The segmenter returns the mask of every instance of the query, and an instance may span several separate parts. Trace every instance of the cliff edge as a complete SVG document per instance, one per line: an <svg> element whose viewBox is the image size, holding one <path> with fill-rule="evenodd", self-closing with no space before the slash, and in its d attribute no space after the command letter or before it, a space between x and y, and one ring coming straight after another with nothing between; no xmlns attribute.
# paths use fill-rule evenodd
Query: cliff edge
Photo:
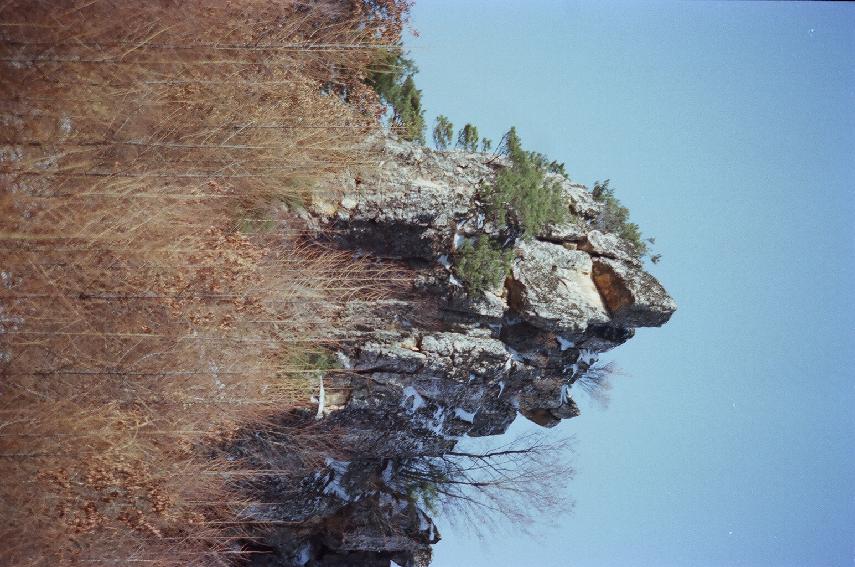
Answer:
<svg viewBox="0 0 855 567"><path fill-rule="evenodd" d="M379 165L368 174L348 175L333 182L347 188L339 203L317 203L309 209L313 223L343 249L406 265L412 277L412 293L381 301L354 303L344 315L376 321L358 340L346 339L337 355L341 367L323 377L324 390L319 399L318 415L326 427L341 427L359 459L332 462L289 493L293 504L256 512L259 519L305 522L301 529L280 530L273 547L278 565L421 565L429 563L430 547L440 537L422 501L413 498L405 463L418 456L440 456L453 450L460 437L502 435L519 414L545 428L580 414L573 399L574 385L596 366L598 356L631 338L638 327L659 327L668 321L677 305L660 283L644 269L631 244L602 229L603 206L586 187L552 172L546 176L559 186L568 213L565 222L549 225L525 239L510 235L486 215L482 192L510 162L495 154L432 150L416 144L385 138L376 142ZM502 241L510 256L508 273L500 283L477 294L470 293L455 271L455 262L466 242L485 237ZM270 496L283 499L281 486Z"/></svg>

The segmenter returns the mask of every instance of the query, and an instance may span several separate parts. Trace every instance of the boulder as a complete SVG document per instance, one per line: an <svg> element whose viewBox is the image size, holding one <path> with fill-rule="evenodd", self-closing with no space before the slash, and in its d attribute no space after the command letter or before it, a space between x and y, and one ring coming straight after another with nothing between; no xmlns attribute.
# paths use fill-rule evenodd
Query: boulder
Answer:
<svg viewBox="0 0 855 567"><path fill-rule="evenodd" d="M603 298L611 316L612 323L625 327L658 327L667 322L676 310L676 304L663 287L653 276L639 268L609 258L595 258L593 262L593 279Z"/></svg>
<svg viewBox="0 0 855 567"><path fill-rule="evenodd" d="M578 335L583 333L591 323L606 323L609 318L596 287L591 279L592 269L591 257L585 252L570 250L554 243L531 241L518 244L519 256L514 265L512 279L509 283L509 305L525 321L539 328L567 335Z"/></svg>

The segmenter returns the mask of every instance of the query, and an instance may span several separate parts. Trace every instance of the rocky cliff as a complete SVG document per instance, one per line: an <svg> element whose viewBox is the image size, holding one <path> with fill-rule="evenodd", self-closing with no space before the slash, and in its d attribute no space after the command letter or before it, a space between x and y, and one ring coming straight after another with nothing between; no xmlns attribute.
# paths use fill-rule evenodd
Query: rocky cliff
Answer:
<svg viewBox="0 0 855 567"><path fill-rule="evenodd" d="M602 206L585 187L553 173L565 197L569 220L526 239L505 238L502 228L489 222L479 195L507 162L494 154L433 151L422 146L386 139L381 142L379 164L372 172L336 180L348 189L339 203L315 203L311 221L333 236L336 245L358 253L405 263L414 274L411 294L370 304L354 304L350 313L375 322L358 342L347 342L338 354L341 368L324 376L319 412L325 427L340 427L360 458L343 461L331 459L296 487L270 486L271 497L288 503L252 512L260 519L286 521L290 525L267 536L267 565L423 565L429 563L431 545L440 539L422 499L414 496L403 471L409 458L447 454L462 436L500 435L520 415L546 428L579 414L572 388L597 363L598 355L630 339L637 327L657 327L668 321L677 306L659 282L644 269L629 243L599 229ZM504 282L476 297L467 294L453 267L456 254L465 241L482 235L502 238L513 251L512 266Z"/></svg>

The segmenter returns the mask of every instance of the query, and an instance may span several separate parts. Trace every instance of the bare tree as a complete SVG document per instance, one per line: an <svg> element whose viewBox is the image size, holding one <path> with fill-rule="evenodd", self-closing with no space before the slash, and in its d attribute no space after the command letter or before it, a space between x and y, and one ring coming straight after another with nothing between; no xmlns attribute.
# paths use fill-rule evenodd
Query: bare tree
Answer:
<svg viewBox="0 0 855 567"><path fill-rule="evenodd" d="M610 394L612 387L611 381L614 376L624 374L613 361L605 364L595 364L591 366L580 376L574 381L573 386L577 387L583 391L594 401L606 408L610 401Z"/></svg>
<svg viewBox="0 0 855 567"><path fill-rule="evenodd" d="M397 473L413 495L421 500L425 507L434 508L439 504L450 521L468 525L477 533L503 518L520 527L530 526L537 518L572 507L572 502L566 495L566 485L574 477L574 470L567 460L572 451L572 437L555 438L538 431L521 435L506 444L476 447L471 450L457 448L439 456L420 456L400 459Z"/></svg>

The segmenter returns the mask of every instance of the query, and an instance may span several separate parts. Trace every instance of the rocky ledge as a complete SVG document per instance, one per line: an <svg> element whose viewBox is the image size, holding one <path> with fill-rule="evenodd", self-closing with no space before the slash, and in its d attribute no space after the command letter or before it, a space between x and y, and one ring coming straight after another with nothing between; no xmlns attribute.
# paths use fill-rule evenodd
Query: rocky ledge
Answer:
<svg viewBox="0 0 855 567"><path fill-rule="evenodd" d="M519 414L546 428L579 414L572 388L597 363L598 355L632 338L636 327L659 327L668 321L677 305L633 253L632 245L601 229L602 206L586 187L556 174L548 174L563 190L570 221L548 227L532 238L505 240L513 249L512 266L504 282L473 299L452 272L455 254L466 240L482 235L505 238L500 228L488 222L478 195L508 161L491 154L433 150L388 139L381 143L379 166L369 175L352 175L335 181L348 189L338 204L316 204L311 213L316 224L330 230L340 247L404 263L415 272L413 295L371 304L354 304L349 315L376 321L359 342L351 343L338 354L342 367L324 377L325 390L318 413L326 427L341 427L361 458L348 461L330 460L296 489L271 489L281 501L286 491L293 504L255 513L261 519L278 519L298 524L269 535L264 563L279 565L426 565L439 535L423 503L409 491L402 469L408 457L442 454L452 450L462 436L502 435Z"/></svg>

